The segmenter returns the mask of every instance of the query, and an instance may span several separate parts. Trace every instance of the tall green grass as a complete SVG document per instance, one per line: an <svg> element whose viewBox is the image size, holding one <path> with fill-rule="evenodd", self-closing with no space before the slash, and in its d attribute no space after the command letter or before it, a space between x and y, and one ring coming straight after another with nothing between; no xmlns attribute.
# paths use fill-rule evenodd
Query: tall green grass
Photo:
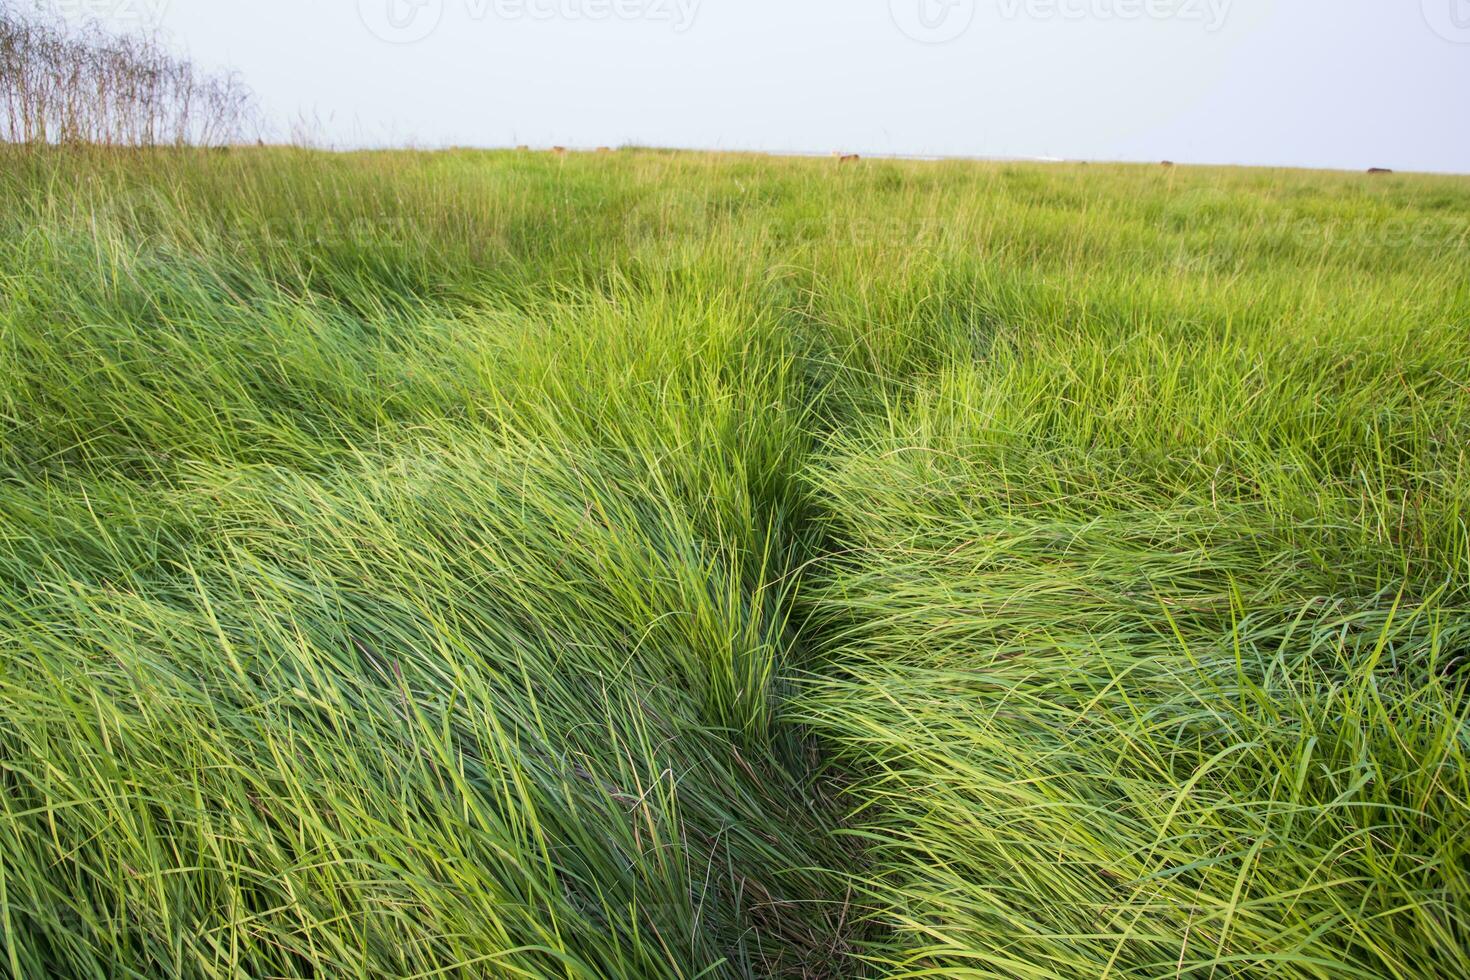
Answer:
<svg viewBox="0 0 1470 980"><path fill-rule="evenodd" d="M1470 967L1470 741L1464 661L1470 648L1470 184L1459 178L1118 167L793 160L633 151L597 156L477 153L324 155L284 150L104 154L10 149L0 157L0 961L13 976L142 977L1461 977Z"/></svg>

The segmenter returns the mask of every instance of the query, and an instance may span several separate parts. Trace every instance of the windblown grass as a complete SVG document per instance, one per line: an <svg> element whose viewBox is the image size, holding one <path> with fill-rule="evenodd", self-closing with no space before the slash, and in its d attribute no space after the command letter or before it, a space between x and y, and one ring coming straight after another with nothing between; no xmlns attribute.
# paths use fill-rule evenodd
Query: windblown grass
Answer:
<svg viewBox="0 0 1470 980"><path fill-rule="evenodd" d="M1459 179L1152 168L786 161L637 151L582 157L479 153L326 155L267 150L123 155L4 151L0 170L0 960L14 976L339 977L1461 977L1470 967L1470 754L1464 661L1470 648L1470 184Z"/></svg>

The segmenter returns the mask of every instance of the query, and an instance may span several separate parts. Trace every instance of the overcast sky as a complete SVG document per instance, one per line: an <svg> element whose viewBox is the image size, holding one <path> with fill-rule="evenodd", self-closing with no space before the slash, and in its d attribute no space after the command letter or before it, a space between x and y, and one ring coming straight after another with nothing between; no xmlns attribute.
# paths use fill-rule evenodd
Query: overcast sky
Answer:
<svg viewBox="0 0 1470 980"><path fill-rule="evenodd" d="M303 118L316 139L329 145L647 145L788 151L1198 162L1470 172L1470 0L44 0L65 14L86 12L119 29L154 25L203 64L236 67L256 90L282 138Z"/></svg>

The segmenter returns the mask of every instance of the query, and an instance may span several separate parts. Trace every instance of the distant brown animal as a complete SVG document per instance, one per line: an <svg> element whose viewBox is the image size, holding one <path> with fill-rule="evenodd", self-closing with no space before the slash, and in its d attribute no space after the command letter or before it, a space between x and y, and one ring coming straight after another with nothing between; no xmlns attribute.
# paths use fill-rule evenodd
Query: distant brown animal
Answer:
<svg viewBox="0 0 1470 980"><path fill-rule="evenodd" d="M856 154L840 154L837 161L842 164L860 161L860 155Z"/></svg>
<svg viewBox="0 0 1470 980"><path fill-rule="evenodd" d="M550 150L555 156L563 157L567 155L567 148L562 146L555 146Z"/></svg>
<svg viewBox="0 0 1470 980"><path fill-rule="evenodd" d="M1373 167L1368 169L1369 174L1391 174L1395 171L1385 168Z"/></svg>
<svg viewBox="0 0 1470 980"><path fill-rule="evenodd" d="M1166 167L1171 167L1175 166L1174 162L1169 160L1165 160L1161 162L1161 166Z"/></svg>
<svg viewBox="0 0 1470 980"><path fill-rule="evenodd" d="M612 149L609 147L604 146L596 148L596 153L611 153Z"/></svg>

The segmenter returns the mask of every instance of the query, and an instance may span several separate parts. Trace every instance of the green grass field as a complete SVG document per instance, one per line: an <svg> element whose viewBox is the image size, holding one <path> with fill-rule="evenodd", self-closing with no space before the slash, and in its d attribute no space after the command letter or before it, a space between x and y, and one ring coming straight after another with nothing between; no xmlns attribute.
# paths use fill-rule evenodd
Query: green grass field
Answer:
<svg viewBox="0 0 1470 980"><path fill-rule="evenodd" d="M0 969L21 978L755 977L1160 978L1463 978L1470 959L1470 178L1147 167L796 160L651 152L326 155L287 150L102 154L0 148Z"/></svg>

